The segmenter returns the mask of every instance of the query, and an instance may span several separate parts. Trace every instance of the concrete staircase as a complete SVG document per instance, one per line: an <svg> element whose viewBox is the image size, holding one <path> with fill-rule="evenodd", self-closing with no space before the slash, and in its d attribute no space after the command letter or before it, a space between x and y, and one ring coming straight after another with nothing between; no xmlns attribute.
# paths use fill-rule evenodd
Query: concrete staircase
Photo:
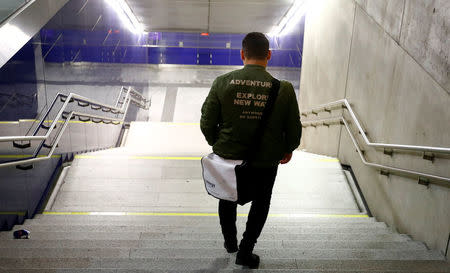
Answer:
<svg viewBox="0 0 450 273"><path fill-rule="evenodd" d="M217 214L217 200L205 193L198 156L208 153L209 147L205 145L196 125L150 124L141 123L131 129L126 147L86 154L76 158L63 181L53 204L48 205L48 210L14 229L24 228L32 232L29 240L13 240L12 232L0 232L0 273L53 272L196 272L249 272L234 264L236 254L228 254L224 249ZM450 272L450 265L440 253L428 250L425 245L395 231L365 214L349 180L335 159L300 152L296 152L291 163L280 166L273 194L270 215L255 250L261 257L260 272ZM249 205L238 208L238 219L239 240L244 229ZM183 142L186 147L196 140L201 142L191 148L175 147L170 144Z"/></svg>
<svg viewBox="0 0 450 273"><path fill-rule="evenodd" d="M34 219L26 221L25 225L16 227L31 230L31 238L27 240L13 240L11 232L0 233L0 272L129 272L248 272L234 264L235 254L229 254L224 250L217 216L113 216L91 215L39 215ZM429 250L421 243L413 241L407 236L395 233L373 218L303 217L270 217L255 251L261 256L262 263L258 272L450 272L450 266L439 253ZM238 217L238 226L241 233L245 226L245 217Z"/></svg>

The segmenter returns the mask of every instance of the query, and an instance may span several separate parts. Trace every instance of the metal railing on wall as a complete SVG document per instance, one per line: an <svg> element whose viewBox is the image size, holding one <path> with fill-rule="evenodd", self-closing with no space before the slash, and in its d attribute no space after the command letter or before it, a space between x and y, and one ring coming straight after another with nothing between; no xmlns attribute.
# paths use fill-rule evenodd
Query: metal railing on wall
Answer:
<svg viewBox="0 0 450 273"><path fill-rule="evenodd" d="M126 117L130 104L133 104L140 108L148 110L150 106L150 100L148 100L141 94L130 87L122 87L114 106L106 104L72 93L68 95L58 93L43 117L39 121L37 126L30 135L20 136L8 136L0 137L0 142L12 142L14 147L23 149L31 147L31 141L41 141L31 156L27 158L0 163L0 168L5 167L15 166L21 169L29 169L32 164L44 160L50 159L54 153L56 148L70 121L78 116L79 121L86 122L91 121L94 123L99 123L119 125L123 123ZM89 107L93 110L114 114L114 117L103 115L96 115L84 112L76 111L66 111L70 104L76 102L80 108ZM64 103L59 109L55 118L50 121L47 120L52 110L57 109L56 104L59 100ZM62 125L53 139L51 139L51 134L56 128L57 122L62 122ZM50 149L46 155L38 157L43 147ZM46 130L45 135L37 135L42 130ZM48 126L44 125L47 122L52 123ZM48 139L51 143L46 143Z"/></svg>
<svg viewBox="0 0 450 273"><path fill-rule="evenodd" d="M351 118L351 122L355 124L359 133L367 146L377 149L382 149L385 154L392 156L396 150L413 151L422 153L423 159L433 161L435 158L435 154L450 154L450 148L444 147L422 146L398 144L379 143L370 141L365 130L351 106L351 104L345 99L321 105L309 110L301 112L301 116L307 118L311 115L318 117L318 113L325 112L331 113L332 110L341 109L347 110ZM329 126L333 124L339 124L344 125L363 163L368 166L378 169L382 175L394 174L417 179L419 184L426 185L430 183L442 184L446 186L450 186L450 178L427 173L384 165L368 161L364 155L365 151L361 149L355 136L352 131L348 121L346 119L343 114L342 115L324 119L312 119L302 120L302 126L305 127Z"/></svg>

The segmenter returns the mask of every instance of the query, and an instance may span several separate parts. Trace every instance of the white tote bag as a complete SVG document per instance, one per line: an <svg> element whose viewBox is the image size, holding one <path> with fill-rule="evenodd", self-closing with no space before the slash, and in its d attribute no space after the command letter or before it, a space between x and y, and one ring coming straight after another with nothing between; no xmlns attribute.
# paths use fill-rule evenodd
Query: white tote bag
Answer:
<svg viewBox="0 0 450 273"><path fill-rule="evenodd" d="M238 198L237 187L237 181L236 176L235 167L242 164L244 160L235 160L225 159L213 153L203 157L201 161L203 172L203 177L205 184L206 189L209 194L219 199L231 201L235 202Z"/></svg>

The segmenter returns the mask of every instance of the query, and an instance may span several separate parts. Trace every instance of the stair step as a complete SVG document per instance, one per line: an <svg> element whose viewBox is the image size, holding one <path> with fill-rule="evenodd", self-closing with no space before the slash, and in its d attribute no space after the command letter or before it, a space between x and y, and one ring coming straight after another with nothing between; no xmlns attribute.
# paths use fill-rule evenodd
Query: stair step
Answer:
<svg viewBox="0 0 450 273"><path fill-rule="evenodd" d="M381 260L391 259L398 260L442 260L442 256L438 252L418 250L379 250L365 249L353 250L339 249L335 250L323 249L264 249L258 248L255 252L262 258L273 258L296 259L300 258L305 259L331 259L344 260L348 259ZM132 249L130 253L130 258L152 258L157 257L188 258L216 258L223 257L224 253L224 249Z"/></svg>
<svg viewBox="0 0 450 273"><path fill-rule="evenodd" d="M127 258L123 259L115 258L102 259L96 258L4 258L0 259L0 267L17 269L36 268L44 268L49 269L53 268L57 269L72 268L82 269L83 268L98 268L109 269L114 268L131 270L129 269L139 269L146 270L150 269L155 270L203 270L213 268L222 269L227 267L231 259L227 258L213 259L206 258L196 259L168 259L164 258L142 259L131 259Z"/></svg>
<svg viewBox="0 0 450 273"><path fill-rule="evenodd" d="M284 233L272 233L263 231L259 240L304 240L337 241L347 240L350 241L359 241L376 240L385 242L388 241L408 241L411 239L406 236L392 233L386 234L372 234L368 233L352 234L337 234L333 233L327 234L306 234ZM200 240L204 239L211 240L219 240L223 239L222 234L218 233L175 233L171 234L166 234L162 237L165 239L177 239ZM143 232L140 238L143 239L161 239L159 233L151 233ZM238 232L238 238L242 237Z"/></svg>
<svg viewBox="0 0 450 273"><path fill-rule="evenodd" d="M19 269L65 269L79 270L78 272L83 272L83 269L96 269L101 268L105 270L116 269L120 269L127 272L147 272L133 270L153 270L156 272L171 272L170 270L176 270L172 272L185 272L191 271L200 272L217 272L225 269L225 273L231 270L239 270L239 272L250 272L247 270L241 270L242 267L234 265L234 255L224 258L202 258L198 259L182 258L147 258L143 259L129 258L99 258L95 259L91 258L4 258L0 259L0 268L19 270L18 272L25 273L26 271ZM449 272L449 263L445 261L415 261L371 260L333 260L319 259L315 260L301 259L280 259L266 258L261 260L260 270L256 271L266 272L293 273L308 270L312 272L337 272L341 271L346 272L393 272L397 271L402 272ZM8 273L14 271L6 270Z"/></svg>
<svg viewBox="0 0 450 273"><path fill-rule="evenodd" d="M173 223L173 222L189 224L200 224L200 225L211 222L218 223L219 221L218 216L181 216L177 215L171 216L141 216L127 215L123 216L95 215L47 215L37 214L34 219L29 221L38 222L57 223L61 222L66 223L81 223L81 224L93 222L107 223L124 222L133 223L137 222L154 223ZM351 218L335 216L301 217L271 217L269 213L269 217L266 223L280 223L284 224L299 223L327 223L331 225L335 223L373 223L377 221L372 217L363 217ZM248 217L241 216L236 218L238 222L246 222Z"/></svg>
<svg viewBox="0 0 450 273"><path fill-rule="evenodd" d="M2 241L1 248L176 248L180 249L187 248L223 248L223 240L31 240L15 240L11 239ZM389 242L367 241L296 241L288 240L284 241L276 240L259 240L257 248L281 248L288 249L290 248L303 249L385 249L392 250L396 249L413 250L427 250L426 246L422 243L412 241L404 242Z"/></svg>
<svg viewBox="0 0 450 273"><path fill-rule="evenodd" d="M28 257L43 258L87 258L91 257L108 258L211 258L222 258L228 255L223 248L199 248L185 249L163 248L87 248L18 248L14 249L0 248L0 258ZM444 257L437 252L422 250L391 250L369 249L281 249L268 249L258 248L254 251L263 258L297 259L320 259L353 260L357 259L372 260L384 260L388 259L401 260L442 260Z"/></svg>
<svg viewBox="0 0 450 273"><path fill-rule="evenodd" d="M165 271L157 270L135 269L89 269L70 268L66 269L15 269L1 270L0 268L0 273L247 273L250 271L247 269L219 270L214 269L208 270L209 269L201 270L163 270ZM285 270L281 269L259 269L257 270L251 270L251 272L260 273L332 273L352 273L359 272L382 273L386 273L386 271L361 270L355 271L328 270L306 269L289 269ZM397 270L393 271L389 270L389 272L394 273L413 273L419 271L403 270ZM443 271L425 271L428 273L437 273ZM419 272L425 272L424 270Z"/></svg>
<svg viewBox="0 0 450 273"><path fill-rule="evenodd" d="M125 221L107 222L95 221L83 223L71 222L60 222L38 221L30 219L32 220L27 220L23 226L31 228L32 227L50 226L57 227L69 225L74 226L97 226L101 225L106 226L120 226L124 225L128 226L149 227L184 227L188 226L193 227L207 227L216 228L220 226L218 220L213 222L213 221L198 222L195 226L193 222L188 223L181 221L170 224L165 221L156 222L154 221L150 222L142 221ZM381 222L344 223L311 223L307 222L303 223L275 222L269 220L265 225L263 229L282 228L327 228L331 227L336 228L366 228L370 229L383 228L387 227L385 223ZM245 221L237 221L237 226L245 227Z"/></svg>
<svg viewBox="0 0 450 273"><path fill-rule="evenodd" d="M202 179L202 169L199 161L197 161L197 166L170 166L170 162L165 162L166 165L157 166L148 164L148 160L134 161L135 160L123 161L127 163L124 164L117 162L103 166L104 159L96 161L99 163L94 162L90 162L91 165L87 166L74 166L67 175L68 178L79 178L92 179L111 178L127 180L138 179ZM129 164L130 161L133 164Z"/></svg>
<svg viewBox="0 0 450 273"><path fill-rule="evenodd" d="M92 168L93 165L97 165L99 168L103 168L116 167L119 165L128 166L138 166L143 168L154 167L193 167L201 169L200 160L182 160L166 159L162 160L156 159L152 160L150 165L148 159L137 159L135 154L127 154L122 151L120 151L118 155L111 154L107 154L104 156L98 153L92 156L98 156L98 158L90 158L87 160L81 160L77 158L73 161L72 166L77 166L77 168Z"/></svg>
<svg viewBox="0 0 450 273"><path fill-rule="evenodd" d="M181 233L189 233L193 232L202 233L208 233L221 231L219 225L207 227L177 226L165 226L143 225L130 225L124 224L115 226L109 225L56 225L46 225L30 226L26 225L20 226L16 226L15 229L27 229L31 232L82 232L93 232L97 231L106 232L152 232ZM369 227L305 227L301 226L295 227L281 227L283 226L271 227L267 226L263 229L267 232L276 233L285 233L308 234L315 233L319 234L328 233L348 233L357 234L362 233L383 234L392 233L389 229L385 228ZM246 227L242 227L243 230Z"/></svg>
<svg viewBox="0 0 450 273"><path fill-rule="evenodd" d="M89 240L136 240L140 239L147 240L163 239L168 240L223 240L222 234L218 232L212 233L169 233L147 232L32 232L30 237L34 240ZM378 234L366 233L356 233L350 234L344 233L342 234L328 233L319 234L315 233L307 234L285 233L277 233L263 232L259 240L305 240L309 241L313 240L324 241L362 241L399 242L410 241L409 236L392 233ZM0 239L12 239L12 232L0 233ZM242 234L238 234L239 239Z"/></svg>
<svg viewBox="0 0 450 273"><path fill-rule="evenodd" d="M183 197L173 195L158 204L158 194L152 194L147 196L141 196L142 204L140 201L134 200L129 195L127 198L132 201L124 201L124 203L115 202L113 203L108 200L103 200L99 202L90 201L86 205L81 201L77 204L69 204L65 205L57 200L54 205L58 207L58 211L87 211L108 212L112 211L125 213L130 212L136 212L138 213L142 211L151 210L156 213L184 213L188 214L193 211L197 213L208 213L206 214L216 213L217 207L216 201L197 193L197 196L192 196L187 199L183 199ZM276 214L288 214L293 213L294 209L299 212L308 213L324 213L347 214L355 215L360 213L355 209L329 208L322 209L302 208L294 203L298 201L288 202L290 203L272 203L271 208L271 213ZM237 207L238 214L248 214L248 207ZM292 206L287 209L286 206ZM76 194L84 194L81 192ZM276 200L271 200L275 202Z"/></svg>

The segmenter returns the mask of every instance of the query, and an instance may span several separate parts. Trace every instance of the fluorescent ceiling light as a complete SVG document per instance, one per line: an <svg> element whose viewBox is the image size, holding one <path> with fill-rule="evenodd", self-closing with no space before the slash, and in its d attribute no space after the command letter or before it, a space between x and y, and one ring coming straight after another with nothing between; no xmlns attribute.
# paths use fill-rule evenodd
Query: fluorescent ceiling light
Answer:
<svg viewBox="0 0 450 273"><path fill-rule="evenodd" d="M114 10L117 14L123 23L128 29L134 33L142 33L144 32L144 28L140 22L139 22L134 14L125 0L105 0Z"/></svg>
<svg viewBox="0 0 450 273"><path fill-rule="evenodd" d="M274 26L269 34L271 36L277 36L283 33L284 33L296 22L295 19L300 19L302 15L303 16L307 9L309 0L294 0L294 2L288 11L283 17L278 24L279 25Z"/></svg>

